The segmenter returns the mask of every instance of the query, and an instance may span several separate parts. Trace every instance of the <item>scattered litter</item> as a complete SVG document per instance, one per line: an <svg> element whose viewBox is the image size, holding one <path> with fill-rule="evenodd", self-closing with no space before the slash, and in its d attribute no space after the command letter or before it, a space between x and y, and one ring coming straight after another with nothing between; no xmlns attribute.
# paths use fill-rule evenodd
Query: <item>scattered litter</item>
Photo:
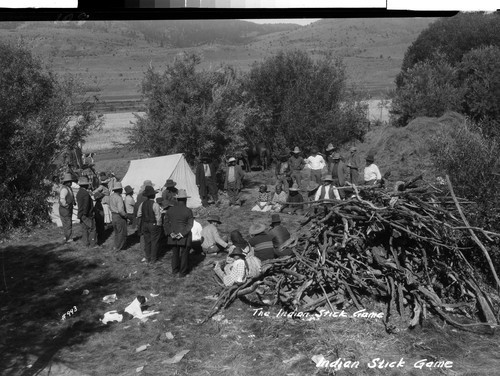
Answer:
<svg viewBox="0 0 500 376"><path fill-rule="evenodd" d="M91 292L89 290L85 289L84 291L83 289L82 295L87 295Z"/></svg>
<svg viewBox="0 0 500 376"><path fill-rule="evenodd" d="M28 365L27 368L31 368L32 366L33 365Z"/></svg>
<svg viewBox="0 0 500 376"><path fill-rule="evenodd" d="M131 327L132 326L128 325L124 327L123 328L123 329L127 329Z"/></svg>
<svg viewBox="0 0 500 376"><path fill-rule="evenodd" d="M157 322L157 319L156 319L151 322Z"/></svg>
<svg viewBox="0 0 500 376"><path fill-rule="evenodd" d="M119 314L115 309L114 311L110 311L105 313L103 319L101 320L103 324L108 324L106 323L116 321L118 322L122 322L123 318L123 315Z"/></svg>
<svg viewBox="0 0 500 376"><path fill-rule="evenodd" d="M144 258L140 261L142 262L146 262L147 261L146 258Z"/></svg>
<svg viewBox="0 0 500 376"><path fill-rule="evenodd" d="M212 320L217 321L218 321L218 322L223 320L224 319L224 315L220 314L214 316L213 315Z"/></svg>
<svg viewBox="0 0 500 376"><path fill-rule="evenodd" d="M182 359L190 350L182 350L173 357L166 360L161 363L163 364L174 364L180 362Z"/></svg>
<svg viewBox="0 0 500 376"><path fill-rule="evenodd" d="M150 293L151 298L152 297L156 297L160 295L161 294L156 294Z"/></svg>
<svg viewBox="0 0 500 376"><path fill-rule="evenodd" d="M297 361L302 359L305 356L302 354L296 354L295 356L289 359L285 360L283 360L283 363L287 364L289 363L293 363Z"/></svg>
<svg viewBox="0 0 500 376"><path fill-rule="evenodd" d="M70 291L69 288L65 288L64 292L65 291ZM12 276L11 278L13 278Z"/></svg>
<svg viewBox="0 0 500 376"><path fill-rule="evenodd" d="M136 271L135 271L131 274L136 274L138 272Z"/></svg>
<svg viewBox="0 0 500 376"><path fill-rule="evenodd" d="M272 301L269 299L263 299L262 302L263 303L267 305L272 305Z"/></svg>
<svg viewBox="0 0 500 376"><path fill-rule="evenodd" d="M108 295L104 297L103 296L103 301L108 304L115 302L117 299L117 295L115 294L111 294L113 295Z"/></svg>
<svg viewBox="0 0 500 376"><path fill-rule="evenodd" d="M136 349L135 351L136 353L144 351L151 345L149 344L145 344L147 345L143 345L137 348Z"/></svg>
<svg viewBox="0 0 500 376"><path fill-rule="evenodd" d="M137 373L141 372L144 368L144 366L139 366L141 367L136 368L136 373Z"/></svg>
<svg viewBox="0 0 500 376"><path fill-rule="evenodd" d="M166 332L166 334L165 334L167 339L171 340L175 338L174 337L172 333L170 332Z"/></svg>
<svg viewBox="0 0 500 376"><path fill-rule="evenodd" d="M326 360L323 355L314 355L311 359L316 365L316 367L321 367L318 365L323 364L324 364Z"/></svg>
<svg viewBox="0 0 500 376"><path fill-rule="evenodd" d="M216 295L208 295L210 296L205 296L204 299L213 300L217 300L218 298L218 296Z"/></svg>
<svg viewBox="0 0 500 376"><path fill-rule="evenodd" d="M152 311L142 311L142 310L141 306L146 302L146 298L142 296L138 296L136 299L125 308L125 312L126 312L139 319L144 322L147 321L147 317L157 314L161 313L160 312Z"/></svg>

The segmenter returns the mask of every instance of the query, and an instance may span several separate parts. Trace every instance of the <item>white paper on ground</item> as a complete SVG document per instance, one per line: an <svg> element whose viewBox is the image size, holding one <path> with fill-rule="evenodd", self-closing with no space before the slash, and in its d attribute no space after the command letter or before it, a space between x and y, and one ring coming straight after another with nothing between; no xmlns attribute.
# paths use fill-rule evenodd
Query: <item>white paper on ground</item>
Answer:
<svg viewBox="0 0 500 376"><path fill-rule="evenodd" d="M150 311L142 311L140 302L139 302L137 298L125 308L125 311L135 317L133 318L143 319L150 316L157 314L161 313L160 312Z"/></svg>
<svg viewBox="0 0 500 376"><path fill-rule="evenodd" d="M166 360L161 363L163 364L174 364L179 362L190 350L182 350L173 357Z"/></svg>
<svg viewBox="0 0 500 376"><path fill-rule="evenodd" d="M116 321L118 322L122 322L123 318L123 315L117 313L116 309L115 311L110 311L105 313L103 319L101 320L103 323L104 324L108 324L106 323Z"/></svg>
<svg viewBox="0 0 500 376"><path fill-rule="evenodd" d="M319 365L325 362L325 359L323 355L314 355L311 359L316 365L316 367L320 367Z"/></svg>
<svg viewBox="0 0 500 376"><path fill-rule="evenodd" d="M103 296L103 300L104 302L109 304L117 300L117 295L115 294L111 294L113 295L108 295L104 297Z"/></svg>
<svg viewBox="0 0 500 376"><path fill-rule="evenodd" d="M143 345L137 348L136 349L136 353L139 352L141 352L147 349L150 345L151 344L145 344L147 345Z"/></svg>

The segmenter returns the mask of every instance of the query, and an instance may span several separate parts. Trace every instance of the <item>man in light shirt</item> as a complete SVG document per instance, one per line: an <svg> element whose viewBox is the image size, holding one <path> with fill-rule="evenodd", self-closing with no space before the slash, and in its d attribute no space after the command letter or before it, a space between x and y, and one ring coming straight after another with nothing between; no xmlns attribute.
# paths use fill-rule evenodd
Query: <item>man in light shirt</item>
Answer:
<svg viewBox="0 0 500 376"><path fill-rule="evenodd" d="M319 185L321 182L321 177L323 168L327 165L323 157L324 156L319 155L316 147L314 147L311 152L311 156L310 156L305 160L306 164L311 170L311 175L310 180L318 183Z"/></svg>
<svg viewBox="0 0 500 376"><path fill-rule="evenodd" d="M340 200L340 196L338 191L334 185L331 183L333 183L333 179L331 175L326 175L323 179L323 184L317 191L314 199L315 201L322 200L333 200L335 199Z"/></svg>
<svg viewBox="0 0 500 376"><path fill-rule="evenodd" d="M125 246L126 241L127 237L127 215L125 211L125 206L122 197L123 188L121 182L116 182L113 188L113 192L110 196L110 207L112 215L112 221L114 233L114 250L118 251L122 250Z"/></svg>
<svg viewBox="0 0 500 376"><path fill-rule="evenodd" d="M72 242L72 223L73 209L75 201L74 194L71 187L73 181L76 181L70 173L66 173L63 178L62 182L62 186L59 193L59 214L62 224L65 240L65 242Z"/></svg>
<svg viewBox="0 0 500 376"><path fill-rule="evenodd" d="M209 224L203 228L202 233L203 240L202 247L204 252L209 255L216 255L218 251L222 251L228 247L228 243L220 236L218 231L218 227L221 223L220 217L216 215L212 215L207 218Z"/></svg>
<svg viewBox="0 0 500 376"><path fill-rule="evenodd" d="M364 170L364 184L367 185L374 185L381 181L382 177L379 168L373 163L374 161L374 157L372 154L368 154L366 158L366 166Z"/></svg>
<svg viewBox="0 0 500 376"><path fill-rule="evenodd" d="M228 161L228 166L226 170L224 188L227 192L229 199L230 205L240 206L240 193L243 186L243 181L244 173L240 165L236 165L236 159L232 156Z"/></svg>

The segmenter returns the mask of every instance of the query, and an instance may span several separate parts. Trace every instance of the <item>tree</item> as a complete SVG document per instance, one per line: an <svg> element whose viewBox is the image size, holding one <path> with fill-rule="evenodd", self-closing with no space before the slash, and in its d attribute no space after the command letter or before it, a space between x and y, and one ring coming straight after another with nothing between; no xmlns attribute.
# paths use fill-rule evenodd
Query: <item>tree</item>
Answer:
<svg viewBox="0 0 500 376"><path fill-rule="evenodd" d="M54 162L59 154L67 147L71 148L83 141L90 131L98 128L100 124L99 118L93 110L93 102L82 96L81 86L73 77L59 78L47 68L26 49L21 46L0 43L0 129L0 232L19 226L31 226L49 219L50 208L47 199L50 193L51 185L46 183L46 179L52 177L55 172Z"/></svg>
<svg viewBox="0 0 500 376"><path fill-rule="evenodd" d="M316 62L305 52L297 50L282 52L254 65L246 79L245 86L249 93L253 106L259 109L262 115L258 122L253 124L247 131L255 142L264 142L271 144L274 154L278 154L288 147L298 146L304 148L319 144L324 146L333 141L339 145L356 137L362 137L366 123L366 108L359 99L349 94L346 88L346 78L345 69L340 60L328 55Z"/></svg>
<svg viewBox="0 0 500 376"><path fill-rule="evenodd" d="M216 158L243 148L245 142L242 136L243 130L252 112L245 103L242 87L235 71L229 67L222 67L214 72L196 70L201 60L197 54L180 54L175 58L174 63L161 73L152 68L148 69L143 80L142 89L147 108L145 117L139 117L129 135L129 141L137 149L155 155L162 155L176 153L184 153L188 161L192 163L203 154Z"/></svg>

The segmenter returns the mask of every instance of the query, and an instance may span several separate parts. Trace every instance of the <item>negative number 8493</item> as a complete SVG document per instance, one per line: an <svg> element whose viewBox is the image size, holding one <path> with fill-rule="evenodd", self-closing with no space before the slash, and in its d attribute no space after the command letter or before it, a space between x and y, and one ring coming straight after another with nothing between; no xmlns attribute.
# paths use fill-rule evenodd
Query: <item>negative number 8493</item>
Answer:
<svg viewBox="0 0 500 376"><path fill-rule="evenodd" d="M77 309L77 307L75 306L70 310L66 312L66 313L62 315L62 320L65 320L67 316L68 317L69 317L75 313L76 313Z"/></svg>

